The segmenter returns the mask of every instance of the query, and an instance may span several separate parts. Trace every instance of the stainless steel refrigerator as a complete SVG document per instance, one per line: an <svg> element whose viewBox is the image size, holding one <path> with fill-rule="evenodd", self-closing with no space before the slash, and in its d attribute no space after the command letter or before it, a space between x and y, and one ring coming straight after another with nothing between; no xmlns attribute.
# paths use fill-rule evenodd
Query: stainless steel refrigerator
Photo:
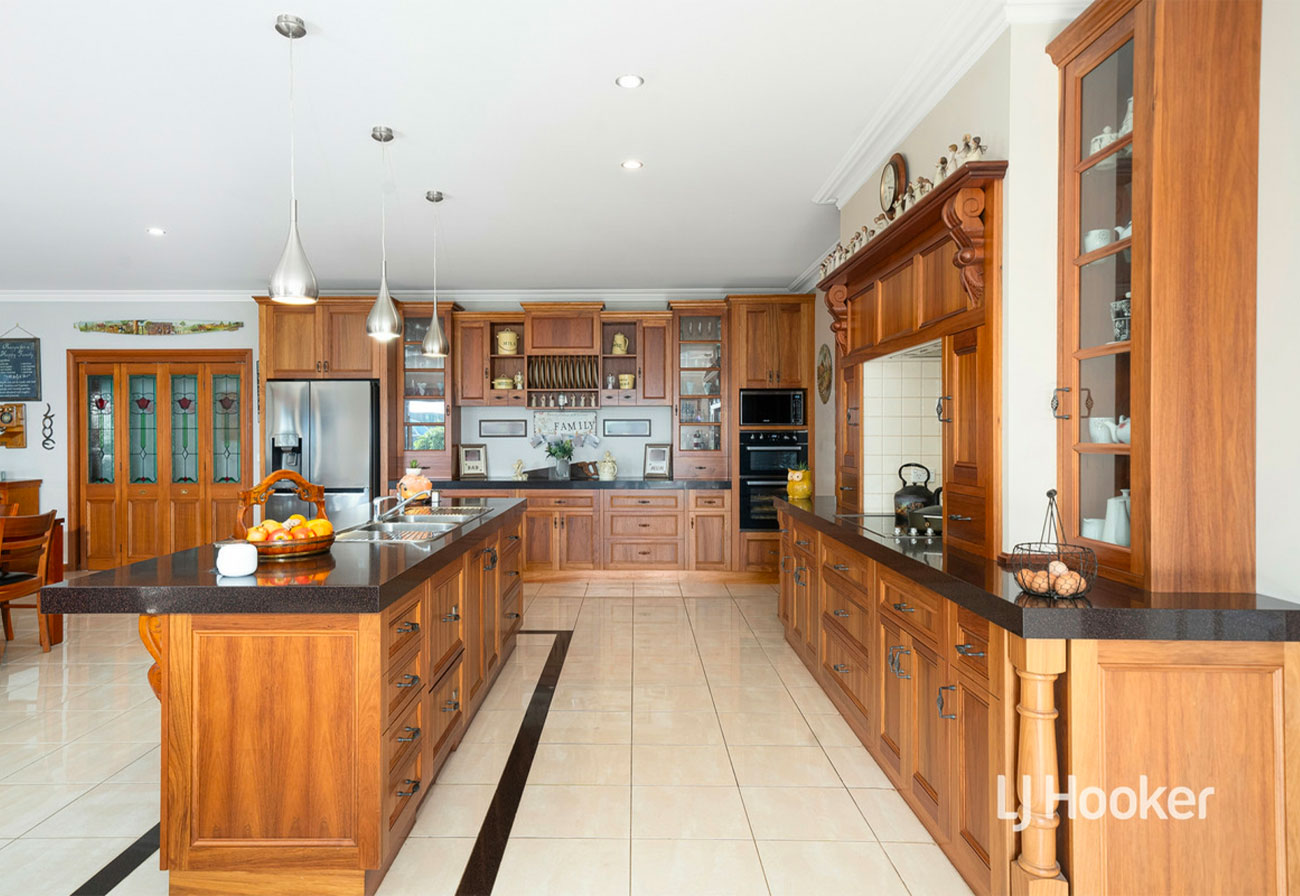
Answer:
<svg viewBox="0 0 1300 896"><path fill-rule="evenodd" d="M337 529L365 521L369 516L371 500L378 494L379 458L379 388L376 380L269 380L266 389L264 465L267 474L286 468L325 488L326 513ZM316 512L315 507L298 499L287 482L277 484L277 493L267 500L266 515L279 521L296 512L311 518Z"/></svg>

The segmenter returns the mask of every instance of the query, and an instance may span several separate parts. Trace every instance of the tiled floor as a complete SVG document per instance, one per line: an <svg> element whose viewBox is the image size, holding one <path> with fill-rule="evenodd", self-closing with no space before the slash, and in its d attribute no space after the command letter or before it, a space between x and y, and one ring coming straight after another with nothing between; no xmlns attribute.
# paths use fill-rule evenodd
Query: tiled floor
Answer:
<svg viewBox="0 0 1300 896"><path fill-rule="evenodd" d="M956 896L970 892L783 639L769 585L592 583L528 585L524 629L573 629L572 640L492 893L573 896L584 894L776 894L864 893ZM36 896L67 896L158 821L158 706L143 677L150 661L138 642L134 617L69 617L67 645L42 656L28 612L21 614L19 632L0 666L0 891ZM414 830L379 891L380 896L436 896L454 894L554 638L527 634L421 809ZM111 892L115 896L163 896L167 883L154 855Z"/></svg>

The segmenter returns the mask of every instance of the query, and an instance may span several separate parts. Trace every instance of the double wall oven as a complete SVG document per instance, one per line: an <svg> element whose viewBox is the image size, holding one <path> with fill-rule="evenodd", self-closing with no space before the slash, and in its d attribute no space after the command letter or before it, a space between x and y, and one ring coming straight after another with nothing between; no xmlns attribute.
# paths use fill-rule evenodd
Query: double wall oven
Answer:
<svg viewBox="0 0 1300 896"><path fill-rule="evenodd" d="M785 494L788 469L793 466L808 463L808 430L746 430L739 433L739 529L748 531L774 530L778 528L777 512L773 503L774 498Z"/></svg>

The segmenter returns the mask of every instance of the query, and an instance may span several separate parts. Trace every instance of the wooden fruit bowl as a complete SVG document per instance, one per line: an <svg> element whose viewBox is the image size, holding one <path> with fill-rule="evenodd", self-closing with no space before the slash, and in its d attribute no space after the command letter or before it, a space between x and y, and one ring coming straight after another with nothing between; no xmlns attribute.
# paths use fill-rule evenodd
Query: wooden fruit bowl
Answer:
<svg viewBox="0 0 1300 896"><path fill-rule="evenodd" d="M253 506L263 507L272 493L272 485L281 480L288 480L294 485L297 496L302 500L316 504L318 518L326 519L323 487L309 482L299 475L289 470L282 470L270 474L251 490L239 492L240 511L236 521L234 535L237 539L246 540L249 514ZM259 560L295 560L329 552L336 538L332 533L325 536L274 542L253 542L258 552Z"/></svg>

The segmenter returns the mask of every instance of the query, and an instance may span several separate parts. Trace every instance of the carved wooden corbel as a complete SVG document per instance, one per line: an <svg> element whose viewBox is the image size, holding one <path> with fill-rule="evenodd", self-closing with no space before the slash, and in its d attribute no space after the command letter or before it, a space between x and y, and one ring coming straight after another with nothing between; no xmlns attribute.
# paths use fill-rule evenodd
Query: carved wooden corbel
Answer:
<svg viewBox="0 0 1300 896"><path fill-rule="evenodd" d="M832 317L831 329L834 336L839 355L843 355L847 350L847 287L843 284L836 284L826 293L825 300L826 305Z"/></svg>
<svg viewBox="0 0 1300 896"><path fill-rule="evenodd" d="M140 639L155 662L149 669L147 673L147 680L157 698L161 699L161 674L160 663L162 659L162 617L155 615L140 615L138 627Z"/></svg>
<svg viewBox="0 0 1300 896"><path fill-rule="evenodd" d="M964 187L944 205L942 219L958 249L952 263L960 269L964 288L975 305L982 303L984 294L985 224L982 217L985 206L985 193L980 187Z"/></svg>

